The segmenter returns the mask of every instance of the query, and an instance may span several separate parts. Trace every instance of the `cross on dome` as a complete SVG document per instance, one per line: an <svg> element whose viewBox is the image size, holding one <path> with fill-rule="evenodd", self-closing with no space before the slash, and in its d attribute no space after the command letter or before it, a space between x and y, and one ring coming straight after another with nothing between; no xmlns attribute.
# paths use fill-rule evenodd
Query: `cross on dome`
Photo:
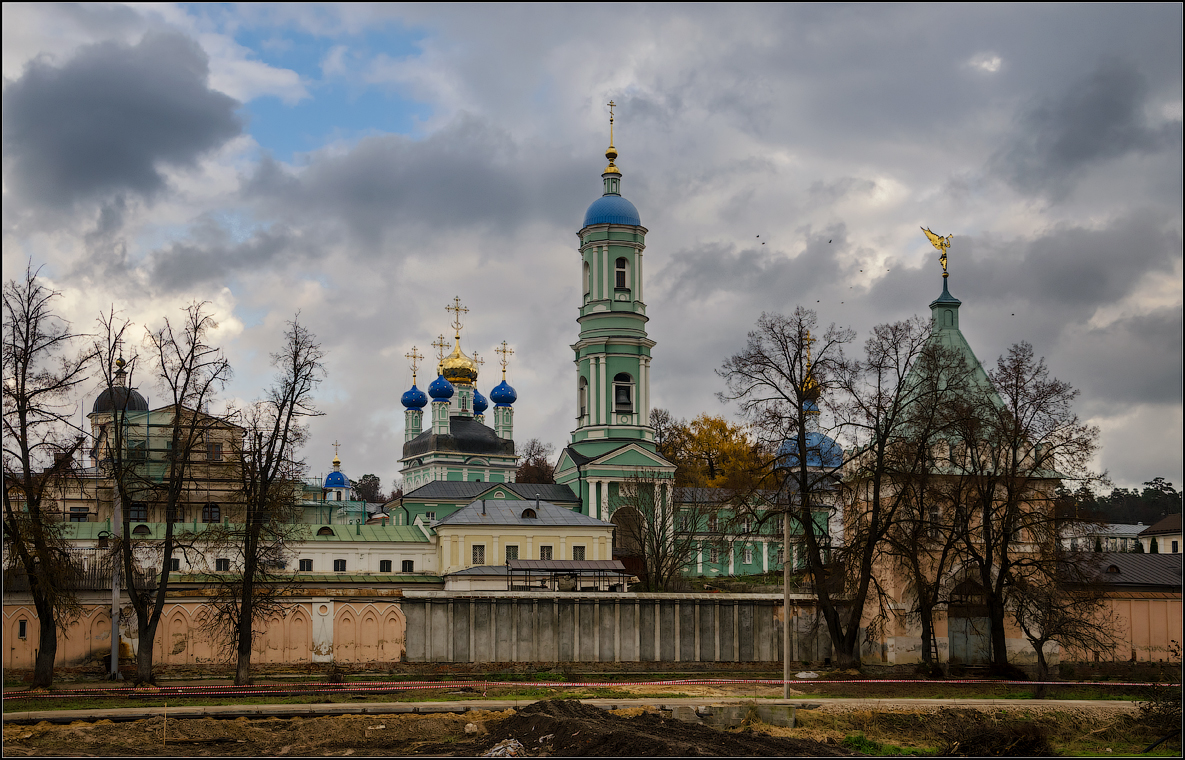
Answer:
<svg viewBox="0 0 1185 760"><path fill-rule="evenodd" d="M413 345L412 350L404 356L409 360L413 375L413 386L415 384L419 362L425 357L417 351L417 347Z"/></svg>
<svg viewBox="0 0 1185 760"><path fill-rule="evenodd" d="M445 337L444 334L440 334L437 339L431 345L437 349L438 360L442 361L446 355L446 351L450 346Z"/></svg>
<svg viewBox="0 0 1185 760"><path fill-rule="evenodd" d="M509 348L507 342L503 341L499 347L495 348L495 352L501 355L500 363L502 368L503 381L504 380L509 360L508 356L513 355L514 351L512 348Z"/></svg>
<svg viewBox="0 0 1185 760"><path fill-rule="evenodd" d="M461 330L463 326L460 315L469 313L469 308L462 306L460 301L459 296L455 296L453 305L445 307L447 311L452 312L454 316L451 326L455 329L457 338L459 339Z"/></svg>

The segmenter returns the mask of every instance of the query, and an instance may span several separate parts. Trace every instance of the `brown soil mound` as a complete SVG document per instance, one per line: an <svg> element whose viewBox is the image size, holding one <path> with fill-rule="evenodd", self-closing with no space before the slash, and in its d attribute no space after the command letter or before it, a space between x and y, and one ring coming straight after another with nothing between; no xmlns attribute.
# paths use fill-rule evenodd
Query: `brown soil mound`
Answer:
<svg viewBox="0 0 1185 760"><path fill-rule="evenodd" d="M663 717L659 714L647 712L633 717L622 717L574 700L554 700L534 703L523 708L511 717L490 726L490 733L474 744L477 756L507 738L519 740L529 754L583 757L646 756L853 756L859 754L841 748L807 740L775 737L752 731L731 732Z"/></svg>

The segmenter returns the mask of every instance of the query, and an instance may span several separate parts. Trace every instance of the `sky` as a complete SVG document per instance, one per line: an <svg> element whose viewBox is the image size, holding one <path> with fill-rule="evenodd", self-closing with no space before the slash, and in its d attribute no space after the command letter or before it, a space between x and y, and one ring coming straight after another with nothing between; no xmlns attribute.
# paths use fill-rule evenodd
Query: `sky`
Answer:
<svg viewBox="0 0 1185 760"><path fill-rule="evenodd" d="M651 400L680 418L736 412L718 400L720 364L740 347L760 314L812 307L821 321L856 329L855 353L875 325L923 313L941 290L941 267L920 226L955 236L949 253L950 291L962 301L960 328L988 368L1014 343L1028 340L1056 376L1080 389L1075 411L1101 430L1096 468L1127 488L1159 476L1182 485L1182 10L1180 4L1024 5L95 5L3 4L3 268L8 279L31 261L61 294L61 312L83 333L113 307L142 333L194 300L209 302L235 373L219 404L260 399L273 374L268 360L296 312L325 345L326 371L304 455L313 474L328 472L337 440L346 474L397 480L404 427L399 397L412 383L405 353L449 332L446 305L457 295L468 308L462 345L487 359L477 386L486 394L499 380L492 349L504 339L514 350L507 378L516 389L515 437L565 445L574 424L580 266L576 235L586 207L600 195L611 98L623 191L648 227L645 290L653 350ZM146 376L139 383L151 404L158 391ZM98 379L79 405L94 403Z"/></svg>

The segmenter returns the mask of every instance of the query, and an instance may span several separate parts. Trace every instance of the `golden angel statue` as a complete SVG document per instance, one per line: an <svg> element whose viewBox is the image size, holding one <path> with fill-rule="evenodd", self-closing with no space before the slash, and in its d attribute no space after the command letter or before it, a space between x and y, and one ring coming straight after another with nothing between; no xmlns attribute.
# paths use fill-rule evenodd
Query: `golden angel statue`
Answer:
<svg viewBox="0 0 1185 760"><path fill-rule="evenodd" d="M948 276L947 267L947 250L950 246L954 234L943 237L938 235L927 228L921 228L935 248L939 250L941 254L940 261L943 268L943 277Z"/></svg>

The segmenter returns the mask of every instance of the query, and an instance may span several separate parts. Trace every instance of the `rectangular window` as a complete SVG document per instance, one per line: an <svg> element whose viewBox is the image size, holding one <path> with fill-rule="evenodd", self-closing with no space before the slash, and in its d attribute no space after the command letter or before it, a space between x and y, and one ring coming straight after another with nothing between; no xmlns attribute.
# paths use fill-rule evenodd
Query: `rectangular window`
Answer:
<svg viewBox="0 0 1185 760"><path fill-rule="evenodd" d="M481 544L474 544L472 547L472 565L485 565L485 545Z"/></svg>
<svg viewBox="0 0 1185 760"><path fill-rule="evenodd" d="M207 444L207 457L208 461L222 461L223 451L223 445L219 442L212 442Z"/></svg>
<svg viewBox="0 0 1185 760"><path fill-rule="evenodd" d="M392 572L392 560L381 560L379 564L379 571L382 573L388 573Z"/></svg>
<svg viewBox="0 0 1185 760"><path fill-rule="evenodd" d="M687 531L689 528L689 517L686 512L680 512L678 522L678 529L681 531Z"/></svg>
<svg viewBox="0 0 1185 760"><path fill-rule="evenodd" d="M170 558L170 572L180 572L180 558Z"/></svg>
<svg viewBox="0 0 1185 760"><path fill-rule="evenodd" d="M708 521L708 532L718 532L718 517L715 515L710 515Z"/></svg>
<svg viewBox="0 0 1185 760"><path fill-rule="evenodd" d="M784 548L779 547L777 551L776 556L775 564L782 565L785 561L785 555Z"/></svg>
<svg viewBox="0 0 1185 760"><path fill-rule="evenodd" d="M742 562L745 564L752 564L754 560L753 559L753 546L744 546L742 554Z"/></svg>
<svg viewBox="0 0 1185 760"><path fill-rule="evenodd" d="M436 520L436 511L426 511L424 514L424 520L430 522Z"/></svg>
<svg viewBox="0 0 1185 760"><path fill-rule="evenodd" d="M334 559L334 572L346 572L346 560L342 559Z"/></svg>
<svg viewBox="0 0 1185 760"><path fill-rule="evenodd" d="M581 561L585 560L585 546L572 546L572 559L574 560Z"/></svg>
<svg viewBox="0 0 1185 760"><path fill-rule="evenodd" d="M720 559L719 554L719 550L715 548L709 549L709 562L713 564L718 564Z"/></svg>
<svg viewBox="0 0 1185 760"><path fill-rule="evenodd" d="M403 560L401 564L401 572L408 573L414 572L414 560Z"/></svg>
<svg viewBox="0 0 1185 760"><path fill-rule="evenodd" d="M148 513L147 504L143 503L132 503L129 508L129 518L131 521L146 522L148 518Z"/></svg>
<svg viewBox="0 0 1185 760"><path fill-rule="evenodd" d="M1179 542L1175 540L1171 542L1172 549L1171 553L1175 554L1179 553Z"/></svg>
<svg viewBox="0 0 1185 760"><path fill-rule="evenodd" d="M18 638L23 639L27 639L27 620L21 619L18 623Z"/></svg>
<svg viewBox="0 0 1185 760"><path fill-rule="evenodd" d="M70 509L69 522L88 522L89 516L89 511L87 507L71 507Z"/></svg>
<svg viewBox="0 0 1185 760"><path fill-rule="evenodd" d="M751 518L746 517L742 522L742 529L743 533L747 534L751 532L752 528L752 522Z"/></svg>
<svg viewBox="0 0 1185 760"><path fill-rule="evenodd" d="M230 569L229 559L221 558L216 559L216 563L215 570L218 572L228 572Z"/></svg>
<svg viewBox="0 0 1185 760"><path fill-rule="evenodd" d="M313 561L310 559L299 559L299 570L302 572L311 572L313 569Z"/></svg>
<svg viewBox="0 0 1185 760"><path fill-rule="evenodd" d="M518 545L509 545L505 547L505 557L506 561L514 560L518 559Z"/></svg>
<svg viewBox="0 0 1185 760"><path fill-rule="evenodd" d="M553 559L553 550L552 546L540 546L540 560L549 560Z"/></svg>
<svg viewBox="0 0 1185 760"><path fill-rule="evenodd" d="M221 519L220 506L216 504L212 504L208 503L203 506L202 519L203 523L218 523Z"/></svg>

